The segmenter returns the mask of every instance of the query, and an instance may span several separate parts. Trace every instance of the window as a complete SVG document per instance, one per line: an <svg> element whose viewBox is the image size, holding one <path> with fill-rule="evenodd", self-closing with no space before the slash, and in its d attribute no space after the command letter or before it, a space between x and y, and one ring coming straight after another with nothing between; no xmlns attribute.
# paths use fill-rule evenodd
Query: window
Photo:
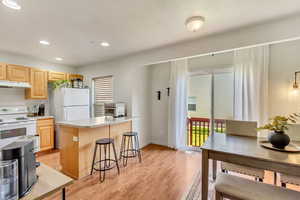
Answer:
<svg viewBox="0 0 300 200"><path fill-rule="evenodd" d="M94 106L94 115L95 117L104 116L105 112L104 105L105 103L109 103L113 102L113 77L111 76L107 76L103 77L93 78L93 86Z"/></svg>

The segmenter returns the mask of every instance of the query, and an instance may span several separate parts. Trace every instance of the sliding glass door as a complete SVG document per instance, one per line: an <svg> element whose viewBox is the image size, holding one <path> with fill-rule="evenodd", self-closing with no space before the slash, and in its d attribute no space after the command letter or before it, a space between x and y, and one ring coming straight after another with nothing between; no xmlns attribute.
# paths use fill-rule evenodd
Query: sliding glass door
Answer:
<svg viewBox="0 0 300 200"><path fill-rule="evenodd" d="M212 89L213 94L212 103L213 101L212 109L213 107L212 114L212 118L214 131L217 132L222 133L226 131L225 122L225 120L229 119L233 119L233 112L234 94L234 90L233 73L231 72L223 72L221 73L215 73L213 76L213 91Z"/></svg>
<svg viewBox="0 0 300 200"><path fill-rule="evenodd" d="M199 74L193 75L189 77L189 81L188 88L189 86L188 95L188 135L187 133L189 146L202 146L209 134L210 130L210 124L212 104L211 103L212 95L211 91L212 91L212 74Z"/></svg>
<svg viewBox="0 0 300 200"><path fill-rule="evenodd" d="M189 147L199 147L203 145L208 137L213 132L225 132L226 129L225 124L225 119L233 119L233 96L234 98L233 89L233 73L229 70L223 71L192 74L189 78L188 100L187 133L187 139Z"/></svg>

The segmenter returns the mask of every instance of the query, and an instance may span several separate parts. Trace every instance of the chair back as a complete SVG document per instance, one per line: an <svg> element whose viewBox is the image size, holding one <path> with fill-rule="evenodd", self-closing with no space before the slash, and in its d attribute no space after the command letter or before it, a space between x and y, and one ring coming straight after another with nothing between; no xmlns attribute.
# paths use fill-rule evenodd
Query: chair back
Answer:
<svg viewBox="0 0 300 200"><path fill-rule="evenodd" d="M230 120L226 120L226 134L233 135L246 136L253 137L257 137L257 122L252 121L248 121Z"/></svg>
<svg viewBox="0 0 300 200"><path fill-rule="evenodd" d="M291 124L293 125L289 125L289 127L287 128L289 128L286 132L286 134L290 137L291 141L300 141L300 124Z"/></svg>

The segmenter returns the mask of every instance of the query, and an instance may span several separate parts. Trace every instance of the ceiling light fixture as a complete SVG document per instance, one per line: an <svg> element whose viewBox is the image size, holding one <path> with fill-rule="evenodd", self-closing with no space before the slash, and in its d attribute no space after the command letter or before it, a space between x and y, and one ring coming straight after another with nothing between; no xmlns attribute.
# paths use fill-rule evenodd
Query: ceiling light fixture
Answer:
<svg viewBox="0 0 300 200"><path fill-rule="evenodd" d="M6 7L16 10L20 10L21 8L21 6L15 1L17 0L2 0L2 5L3 3Z"/></svg>
<svg viewBox="0 0 300 200"><path fill-rule="evenodd" d="M60 57L58 57L54 58L58 61L62 61L64 59Z"/></svg>
<svg viewBox="0 0 300 200"><path fill-rule="evenodd" d="M185 23L186 27L189 31L194 32L198 31L203 25L205 21L205 18L201 16L193 16L189 18L188 18Z"/></svg>
<svg viewBox="0 0 300 200"><path fill-rule="evenodd" d="M41 40L40 43L41 44L46 45L50 45L50 42L49 42L45 40Z"/></svg>
<svg viewBox="0 0 300 200"><path fill-rule="evenodd" d="M111 45L107 42L101 42L100 44L102 45L100 46L107 47Z"/></svg>

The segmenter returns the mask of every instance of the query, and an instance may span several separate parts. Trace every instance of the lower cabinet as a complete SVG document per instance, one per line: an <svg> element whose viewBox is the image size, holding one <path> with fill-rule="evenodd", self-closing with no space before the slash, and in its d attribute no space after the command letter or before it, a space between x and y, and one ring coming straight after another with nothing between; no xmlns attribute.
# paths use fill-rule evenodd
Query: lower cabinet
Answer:
<svg viewBox="0 0 300 200"><path fill-rule="evenodd" d="M37 122L37 129L40 139L40 151L50 150L54 148L54 120L52 119L39 119Z"/></svg>

